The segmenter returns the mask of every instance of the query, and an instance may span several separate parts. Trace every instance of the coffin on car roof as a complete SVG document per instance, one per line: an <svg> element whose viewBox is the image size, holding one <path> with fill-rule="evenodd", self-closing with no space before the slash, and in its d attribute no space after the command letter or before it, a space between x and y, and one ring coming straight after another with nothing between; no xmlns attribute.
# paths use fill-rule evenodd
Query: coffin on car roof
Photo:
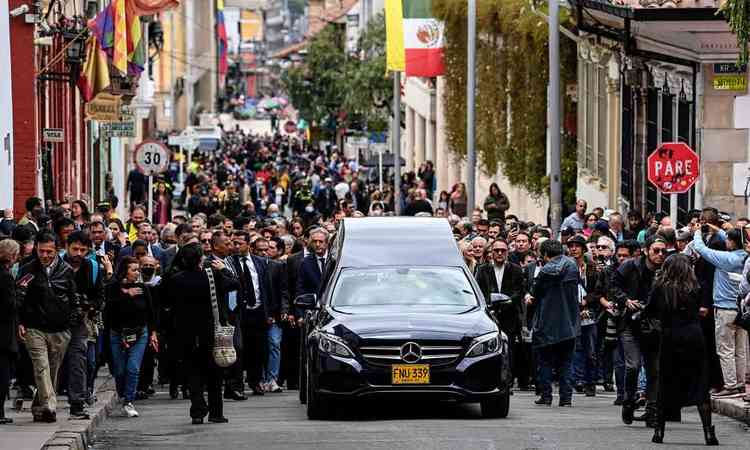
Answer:
<svg viewBox="0 0 750 450"><path fill-rule="evenodd" d="M403 217L374 217L370 218L346 218L343 223L343 243L341 248L340 267L359 267L392 265L415 266L419 265L462 266L464 262L454 238L448 220L440 218Z"/></svg>

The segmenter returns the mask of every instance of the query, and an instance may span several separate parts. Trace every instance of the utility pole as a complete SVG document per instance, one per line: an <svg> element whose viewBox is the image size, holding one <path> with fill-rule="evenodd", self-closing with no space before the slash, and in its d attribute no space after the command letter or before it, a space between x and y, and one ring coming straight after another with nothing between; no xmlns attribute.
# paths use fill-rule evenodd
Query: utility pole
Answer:
<svg viewBox="0 0 750 450"><path fill-rule="evenodd" d="M560 232L562 208L561 166L560 105L560 79L559 26L559 0L549 0L549 91L548 98L550 145L550 206L551 226L554 237Z"/></svg>
<svg viewBox="0 0 750 450"><path fill-rule="evenodd" d="M467 155L467 169L468 176L466 181L467 191L467 210L470 215L476 206L475 200L476 162L475 135L475 106L476 62L476 0L468 0L468 15L467 64L467 131L466 135Z"/></svg>
<svg viewBox="0 0 750 450"><path fill-rule="evenodd" d="M400 188L401 170L400 160L401 140L400 112L401 106L401 99L400 72L393 70L393 130L392 135L393 139L394 177L394 212L397 217L401 214L401 192Z"/></svg>

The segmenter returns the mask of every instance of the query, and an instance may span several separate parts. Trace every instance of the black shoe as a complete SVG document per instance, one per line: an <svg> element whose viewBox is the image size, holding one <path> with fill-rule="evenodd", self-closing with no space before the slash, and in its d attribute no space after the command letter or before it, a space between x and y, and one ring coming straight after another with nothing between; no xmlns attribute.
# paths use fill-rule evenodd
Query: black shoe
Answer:
<svg viewBox="0 0 750 450"><path fill-rule="evenodd" d="M220 416L222 417L210 417L208 418L208 422L215 423L228 423L229 421L226 417Z"/></svg>
<svg viewBox="0 0 750 450"><path fill-rule="evenodd" d="M552 399L550 398L543 398L543 397L538 399L533 403L537 405L551 406L552 402Z"/></svg>
<svg viewBox="0 0 750 450"><path fill-rule="evenodd" d="M171 399L177 399L179 396L178 387L175 385L170 385L169 390L169 394Z"/></svg>
<svg viewBox="0 0 750 450"><path fill-rule="evenodd" d="M718 446L719 444L715 434L715 428L714 426L710 426L708 427L704 427L704 433L705 441L707 446Z"/></svg>
<svg viewBox="0 0 750 450"><path fill-rule="evenodd" d="M582 384L576 384L575 387L575 391L580 394L583 393L584 393L584 385Z"/></svg>
<svg viewBox="0 0 750 450"><path fill-rule="evenodd" d="M256 385L251 385L250 387L252 391L252 395L257 396L261 396L265 395L265 393L263 387L259 384L254 384Z"/></svg>
<svg viewBox="0 0 750 450"><path fill-rule="evenodd" d="M136 394L136 400L145 400L149 398L148 394L144 391L137 391Z"/></svg>
<svg viewBox="0 0 750 450"><path fill-rule="evenodd" d="M573 406L571 401L562 401L559 403L559 407L572 407Z"/></svg>
<svg viewBox="0 0 750 450"><path fill-rule="evenodd" d="M241 401L247 400L247 398L244 394L237 391L231 390L233 391L225 391L224 394L224 399L232 400Z"/></svg>
<svg viewBox="0 0 750 450"><path fill-rule="evenodd" d="M652 438L652 442L660 444L663 443L664 435L664 427L662 426L656 426L654 430L654 434Z"/></svg>
<svg viewBox="0 0 750 450"><path fill-rule="evenodd" d="M584 390L585 392L585 396L588 397L595 397L596 395L596 386L592 385L593 386L586 386Z"/></svg>
<svg viewBox="0 0 750 450"><path fill-rule="evenodd" d="M609 383L605 383L603 386L605 392L614 392L615 390L613 384Z"/></svg>
<svg viewBox="0 0 750 450"><path fill-rule="evenodd" d="M654 415L649 409L639 416L634 416L634 420L637 421L647 421L651 420Z"/></svg>
<svg viewBox="0 0 750 450"><path fill-rule="evenodd" d="M628 425L632 424L633 420L633 416L635 409L635 407L633 403L629 401L624 401L622 407L621 415L623 423Z"/></svg>
<svg viewBox="0 0 750 450"><path fill-rule="evenodd" d="M618 398L615 399L613 403L614 406L622 406L623 404L623 399L618 397Z"/></svg>
<svg viewBox="0 0 750 450"><path fill-rule="evenodd" d="M34 422L51 423L55 423L56 421L56 412L46 410L37 415L34 415L33 420Z"/></svg>
<svg viewBox="0 0 750 450"><path fill-rule="evenodd" d="M149 396L151 396L155 394L156 392L153 386L149 385L146 390L146 394Z"/></svg>
<svg viewBox="0 0 750 450"><path fill-rule="evenodd" d="M71 420L86 420L90 419L90 415L86 409L82 406L71 406L70 413L69 415Z"/></svg>
<svg viewBox="0 0 750 450"><path fill-rule="evenodd" d="M202 418L192 418L192 424L195 425L203 424L204 423L204 419Z"/></svg>

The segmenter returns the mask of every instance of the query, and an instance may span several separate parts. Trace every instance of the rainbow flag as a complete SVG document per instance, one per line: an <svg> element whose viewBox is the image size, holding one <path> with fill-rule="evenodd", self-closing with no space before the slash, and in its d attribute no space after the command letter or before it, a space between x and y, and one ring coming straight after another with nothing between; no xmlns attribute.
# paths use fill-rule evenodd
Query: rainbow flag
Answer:
<svg viewBox="0 0 750 450"><path fill-rule="evenodd" d="M87 50L86 61L81 70L77 83L84 101L89 102L100 92L109 87L110 83L109 71L106 53L102 49L95 35L91 35L87 40Z"/></svg>
<svg viewBox="0 0 750 450"><path fill-rule="evenodd" d="M143 70L146 56L145 44L143 41L140 20L129 0L113 0L94 18L88 22L88 26L115 68L124 75L138 76Z"/></svg>
<svg viewBox="0 0 750 450"><path fill-rule="evenodd" d="M431 0L386 0L387 68L392 71L404 71L407 76L436 77L444 74L443 48L444 34L444 23L432 17L431 6Z"/></svg>

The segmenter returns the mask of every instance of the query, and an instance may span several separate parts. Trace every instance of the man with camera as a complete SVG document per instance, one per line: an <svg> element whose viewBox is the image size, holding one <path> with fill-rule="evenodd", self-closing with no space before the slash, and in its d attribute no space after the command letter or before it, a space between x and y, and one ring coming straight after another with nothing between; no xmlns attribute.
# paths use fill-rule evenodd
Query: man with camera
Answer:
<svg viewBox="0 0 750 450"><path fill-rule="evenodd" d="M93 380L88 380L87 365L87 355L89 332L88 321L94 319L94 315L101 309L104 298L103 271L91 250L92 242L88 233L84 231L75 231L67 237L66 249L63 259L72 269L77 290L71 305L70 341L67 352L66 366L68 377L68 394L70 406L70 417L77 419L88 419L89 415L85 407L90 395L89 385L93 385Z"/></svg>

